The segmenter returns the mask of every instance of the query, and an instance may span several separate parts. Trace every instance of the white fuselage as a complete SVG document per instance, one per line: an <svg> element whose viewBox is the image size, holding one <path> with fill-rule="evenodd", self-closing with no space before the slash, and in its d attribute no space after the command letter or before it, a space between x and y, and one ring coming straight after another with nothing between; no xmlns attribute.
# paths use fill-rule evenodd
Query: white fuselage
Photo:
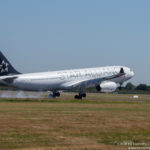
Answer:
<svg viewBox="0 0 150 150"><path fill-rule="evenodd" d="M56 71L40 73L25 74L15 75L13 76L18 77L9 85L23 90L43 91L53 91L64 90L68 90L73 88L73 86L69 86L77 83L79 83L83 81L88 80L92 82L86 86L86 88L94 86L100 84L101 80L97 80L98 83L95 83L95 79L99 79L107 77L116 75L120 70L121 66L113 66L111 67L102 67L94 68L80 69L68 70ZM127 67L123 67L124 71L125 71L125 75L117 77L115 77L109 80L110 81L112 81L116 83L122 83L127 80L128 80L133 77L134 73L128 68Z"/></svg>

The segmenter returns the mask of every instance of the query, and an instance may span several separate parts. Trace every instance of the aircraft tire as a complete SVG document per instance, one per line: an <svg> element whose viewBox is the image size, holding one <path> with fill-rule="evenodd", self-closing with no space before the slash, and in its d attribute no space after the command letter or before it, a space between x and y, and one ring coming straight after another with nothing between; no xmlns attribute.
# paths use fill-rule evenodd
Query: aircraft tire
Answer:
<svg viewBox="0 0 150 150"><path fill-rule="evenodd" d="M80 95L75 95L75 97L73 98L78 99L82 99L82 96Z"/></svg>
<svg viewBox="0 0 150 150"><path fill-rule="evenodd" d="M85 98L86 97L86 93L83 93L82 96L83 97Z"/></svg>
<svg viewBox="0 0 150 150"><path fill-rule="evenodd" d="M56 93L55 94L56 97L60 97L60 93L58 92Z"/></svg>

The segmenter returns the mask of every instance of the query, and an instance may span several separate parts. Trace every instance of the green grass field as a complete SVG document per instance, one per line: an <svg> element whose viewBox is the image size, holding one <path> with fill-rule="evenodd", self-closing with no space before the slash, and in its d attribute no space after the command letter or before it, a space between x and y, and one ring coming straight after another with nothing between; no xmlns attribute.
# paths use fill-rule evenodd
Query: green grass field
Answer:
<svg viewBox="0 0 150 150"><path fill-rule="evenodd" d="M91 150L127 150L129 146L122 144L127 142L131 143L145 143L145 146L150 147L150 95L140 95L139 100L133 99L133 95L123 95L101 94L88 94L87 98L83 100L74 100L72 94L63 94L62 97L55 100L41 99L0 99L0 150L14 149L29 150Z"/></svg>

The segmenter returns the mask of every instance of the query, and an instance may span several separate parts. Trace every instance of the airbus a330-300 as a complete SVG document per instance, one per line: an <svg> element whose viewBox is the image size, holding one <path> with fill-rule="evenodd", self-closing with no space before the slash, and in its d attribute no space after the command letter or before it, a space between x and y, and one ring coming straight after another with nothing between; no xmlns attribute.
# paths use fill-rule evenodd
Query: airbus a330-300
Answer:
<svg viewBox="0 0 150 150"><path fill-rule="evenodd" d="M114 92L118 87L121 88L121 85L126 81L130 79L134 76L134 72L130 70L130 68L123 66L112 66L102 67L92 68L78 69L68 70L54 71L38 73L33 73L23 74L15 70L14 68L5 57L2 53L1 51L0 54L0 82L5 85L10 87L14 87L21 90L38 91L49 91L53 92L48 96L55 98L60 96L60 91L65 91L74 90L78 91L78 94L74 96L77 99L81 99L86 96L86 89L89 88L96 88L97 91L102 92Z"/></svg>

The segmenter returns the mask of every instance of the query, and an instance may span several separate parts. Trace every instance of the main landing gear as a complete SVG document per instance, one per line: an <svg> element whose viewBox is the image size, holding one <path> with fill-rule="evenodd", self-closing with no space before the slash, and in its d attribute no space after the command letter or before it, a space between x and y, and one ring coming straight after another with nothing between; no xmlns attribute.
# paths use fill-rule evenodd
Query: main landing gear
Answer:
<svg viewBox="0 0 150 150"><path fill-rule="evenodd" d="M122 90L122 83L119 84L121 85L117 88L120 90Z"/></svg>
<svg viewBox="0 0 150 150"><path fill-rule="evenodd" d="M60 93L58 92L54 92L51 94L49 94L49 98L53 98L60 97Z"/></svg>
<svg viewBox="0 0 150 150"><path fill-rule="evenodd" d="M85 98L86 97L86 93L79 93L79 95L75 95L75 97L73 98L78 99L82 99L84 97Z"/></svg>
<svg viewBox="0 0 150 150"><path fill-rule="evenodd" d="M60 97L60 92L53 92L52 94L48 94L50 95L47 97L52 98ZM86 97L86 93L79 93L79 95L75 95L74 98L77 99L81 99Z"/></svg>

